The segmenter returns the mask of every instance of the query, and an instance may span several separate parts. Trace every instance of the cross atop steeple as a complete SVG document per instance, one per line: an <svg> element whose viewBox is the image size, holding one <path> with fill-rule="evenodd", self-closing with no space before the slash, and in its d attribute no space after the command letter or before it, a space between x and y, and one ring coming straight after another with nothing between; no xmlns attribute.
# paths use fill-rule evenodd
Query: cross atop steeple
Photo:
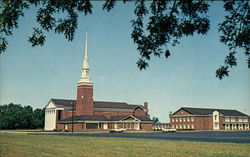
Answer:
<svg viewBox="0 0 250 157"><path fill-rule="evenodd" d="M88 57L87 41L87 32L86 32L85 47L85 54L82 68L82 72L80 80L78 83L80 85L84 84L91 85L92 85L91 79L89 74L89 70Z"/></svg>

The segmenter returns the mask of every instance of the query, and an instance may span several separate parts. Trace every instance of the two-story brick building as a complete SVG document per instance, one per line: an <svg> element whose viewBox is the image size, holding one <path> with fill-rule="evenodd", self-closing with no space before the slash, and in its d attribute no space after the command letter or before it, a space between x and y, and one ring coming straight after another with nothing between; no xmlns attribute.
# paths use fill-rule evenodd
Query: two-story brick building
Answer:
<svg viewBox="0 0 250 157"><path fill-rule="evenodd" d="M172 114L170 116L170 120L171 126L179 130L249 130L249 124L248 115L247 115L236 110L220 109L195 108L194 108L183 107L178 110Z"/></svg>
<svg viewBox="0 0 250 157"><path fill-rule="evenodd" d="M77 99L75 100L55 99L51 99L46 106L45 115L45 130L55 130L53 129L64 130L87 131L90 130L105 130L122 128L128 130L152 130L152 121L149 117L148 112L148 103L146 102L142 105L128 104L126 103L116 102L93 101L93 84L90 78L89 71L88 57L87 48L87 34L86 34L84 63L83 63L81 79L78 83L77 88Z"/></svg>

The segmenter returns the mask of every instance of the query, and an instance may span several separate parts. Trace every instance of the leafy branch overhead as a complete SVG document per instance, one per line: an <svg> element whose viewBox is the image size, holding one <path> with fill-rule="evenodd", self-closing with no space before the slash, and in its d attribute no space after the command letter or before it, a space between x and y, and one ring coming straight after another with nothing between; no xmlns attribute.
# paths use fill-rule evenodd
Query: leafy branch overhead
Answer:
<svg viewBox="0 0 250 157"><path fill-rule="evenodd" d="M197 34L206 35L210 27L210 21L208 16L209 6L210 2L206 1L178 0L155 0L151 1L139 0L133 1L123 0L123 3L129 2L134 4L134 13L136 17L132 21L132 30L131 37L137 46L140 57L137 63L140 70L148 68L148 61L153 57L159 57L163 55L167 58L171 55L170 47L175 46L180 43L179 41L182 37ZM46 37L43 33L52 31L58 34L63 34L68 41L73 41L78 22L78 15L82 14L86 15L92 13L92 5L90 0L76 0L72 1L62 0L31 0L27 1L17 0L4 0L0 2L0 30L1 34L0 39L0 53L5 52L9 42L5 39L12 34L13 29L18 28L18 20L20 16L24 16L24 9L29 9L32 5L38 8L36 19L39 27L35 28L33 33L28 40L33 46L44 45ZM250 68L249 37L249 2L244 0L236 1L226 0L224 3L224 9L227 14L224 21L219 24L220 41L228 47L228 54L225 58L224 64L217 69L216 76L220 79L229 74L229 69L237 65L236 53L243 51L247 58L248 68ZM115 6L118 0L106 0L103 4L103 9L110 12ZM57 13L63 13L64 18L59 18Z"/></svg>

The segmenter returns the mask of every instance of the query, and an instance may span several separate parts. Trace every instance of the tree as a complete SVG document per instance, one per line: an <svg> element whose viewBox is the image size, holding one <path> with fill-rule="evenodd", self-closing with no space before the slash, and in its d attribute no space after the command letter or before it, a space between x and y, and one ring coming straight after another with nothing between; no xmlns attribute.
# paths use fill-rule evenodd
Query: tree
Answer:
<svg viewBox="0 0 250 157"><path fill-rule="evenodd" d="M185 36L191 36L195 34L199 34L206 35L210 26L210 21L207 14L209 10L209 2L200 0L199 1L185 0L153 0L147 8L144 0L137 0L133 2L135 6L134 13L137 17L132 22L132 31L131 36L141 56L138 61L137 64L140 70L148 68L148 62L151 58L153 56L159 57L163 55L167 58L171 55L170 46L176 46L181 38ZM44 32L53 31L58 34L64 34L66 39L71 42L74 38L74 35L77 28L78 20L78 14L82 13L86 15L92 13L92 9L93 7L90 0L76 0L72 1L62 0L31 0L27 1L17 0L4 0L0 2L1 7L0 20L0 32L4 35L0 37L0 53L5 51L8 44L6 37L12 35L12 30L18 27L18 20L20 16L24 16L24 9L28 9L33 5L39 8L37 15L37 21L40 27L35 28L32 36L28 40L33 46L44 45L46 38ZM249 25L249 16L248 1L243 0L239 1L224 0L224 7L227 14L224 21L220 24L219 31L221 32L220 41L228 46L229 50L228 56L226 56L224 63L216 72L216 76L221 80L224 76L228 76L229 69L237 65L236 53L243 50L247 58L248 68L250 68L249 37L250 36ZM117 0L106 0L103 5L103 9L109 11L115 6ZM54 14L59 12L63 12L68 14L65 18L56 18ZM130 0L123 0L124 4ZM144 19L149 16L148 20Z"/></svg>
<svg viewBox="0 0 250 157"><path fill-rule="evenodd" d="M36 109L33 113L33 108L30 106L22 106L19 104L15 104L11 103L7 105L0 105L0 129L32 129L43 128L44 124L44 109Z"/></svg>
<svg viewBox="0 0 250 157"><path fill-rule="evenodd" d="M34 118L33 122L34 128L43 128L44 126L45 111L45 108L41 109L35 109L34 112Z"/></svg>
<svg viewBox="0 0 250 157"><path fill-rule="evenodd" d="M156 117L153 117L152 121L153 119L153 123L158 123L159 121L160 120Z"/></svg>

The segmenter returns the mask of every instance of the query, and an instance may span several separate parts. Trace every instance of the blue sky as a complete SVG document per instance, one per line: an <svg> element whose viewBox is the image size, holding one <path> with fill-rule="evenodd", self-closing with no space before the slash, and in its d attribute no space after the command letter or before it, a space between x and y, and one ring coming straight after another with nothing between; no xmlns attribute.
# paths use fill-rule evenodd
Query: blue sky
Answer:
<svg viewBox="0 0 250 157"><path fill-rule="evenodd" d="M11 102L26 105L30 105L34 108L43 108L51 98L75 99L77 83L80 79L82 62L84 53L84 34L87 26L88 28L88 43L90 71L91 77L94 84L94 99L101 101L112 101L127 102L133 104L143 104L144 101L148 101L151 116L159 117L161 122L167 122L169 111L175 111L183 106L188 107L198 107L215 108L236 109L250 115L250 73L243 54L238 54L239 61L237 67L233 68L230 73L230 77L226 77L221 81L215 77L215 71L223 62L229 50L223 44L219 43L218 25L217 24L223 20L224 11L221 6L221 2L214 2L210 9L209 15L211 19L211 28L206 36L196 35L182 39L180 44L175 47L170 47L172 54L167 60L163 56L160 58L151 58L149 69L141 71L137 68L136 63L139 57L136 46L130 37L131 31L131 21L134 17L133 12L133 4L130 3L126 4L118 3L116 7L110 12L104 11L100 8L103 2L95 2L92 15L80 15L78 27L75 38L73 42L68 42L63 35L57 35L53 33L47 33L46 43L45 46L32 48L30 43L27 42L27 37L31 35L33 27L37 25L35 21L35 8L25 11L25 17L19 19L19 28L13 32L13 36L8 38L9 44L7 51L0 55L0 70L1 74L0 81L0 104L7 104Z"/></svg>

